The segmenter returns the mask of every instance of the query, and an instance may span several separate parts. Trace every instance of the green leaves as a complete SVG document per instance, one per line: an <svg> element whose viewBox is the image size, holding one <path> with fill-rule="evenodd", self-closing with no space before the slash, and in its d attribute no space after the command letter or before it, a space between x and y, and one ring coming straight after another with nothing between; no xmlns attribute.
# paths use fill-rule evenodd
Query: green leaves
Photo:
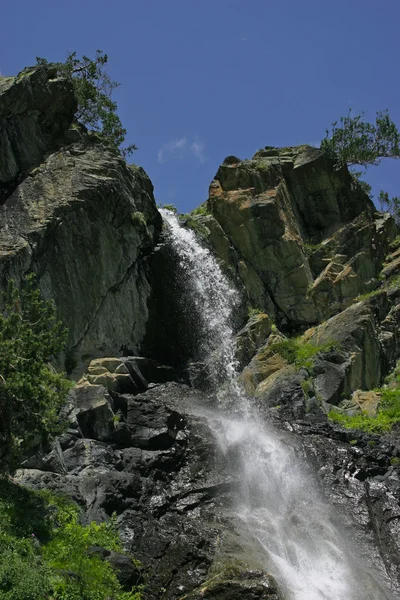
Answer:
<svg viewBox="0 0 400 600"><path fill-rule="evenodd" d="M375 125L365 121L363 113L353 117L350 111L347 117L341 117L339 127L336 121L332 126L332 132L326 131L326 137L321 143L321 148L329 158L335 161L338 168L346 163L350 166L359 165L365 168L371 165L378 165L383 159L392 158L400 158L400 133L386 110L376 114ZM381 191L378 199L381 209L391 213L397 224L400 224L400 197L394 197L390 199L387 193ZM351 173L355 182L369 195L372 187L360 179L362 172L352 172Z"/></svg>
<svg viewBox="0 0 400 600"><path fill-rule="evenodd" d="M112 93L120 85L111 79L104 69L109 57L101 50L97 50L94 59L84 55L77 59L77 53L73 52L67 56L65 63L54 63L60 75L72 81L78 105L78 110L75 117L90 130L94 131L120 149L123 156L127 156L137 149L134 144L120 148L126 138L127 130L123 127L117 112L117 103L112 100ZM37 57L37 64L44 65L48 64L47 60Z"/></svg>
<svg viewBox="0 0 400 600"><path fill-rule="evenodd" d="M400 197L394 197L390 198L388 193L381 190L378 199L381 210L387 211L391 213L395 220L398 226L400 224Z"/></svg>
<svg viewBox="0 0 400 600"><path fill-rule="evenodd" d="M66 340L66 331L56 317L54 303L41 300L39 290L35 288L33 274L27 278L20 291L15 287L14 282L10 281L5 297L5 307L0 316L0 436L7 455L2 459L10 465L17 462L21 454L33 445L61 431L58 413L71 386L70 382L49 364L50 359L57 356L64 347Z"/></svg>
<svg viewBox="0 0 400 600"><path fill-rule="evenodd" d="M0 480L0 600L86 600L104 600L108 598L115 600L141 600L141 587L135 587L128 591L124 591L109 563L104 560L101 552L95 552L96 548L123 553L116 527L115 518L100 524L93 522L83 526L79 522L79 513L77 507L65 498L56 496L48 491L34 492L13 483L5 477Z"/></svg>
<svg viewBox="0 0 400 600"><path fill-rule="evenodd" d="M365 121L363 113L353 116L350 110L348 116L340 118L340 125L336 122L332 124L332 132L326 131L326 137L321 143L321 149L340 166L342 164L367 166L376 165L384 158L400 158L400 134L396 126L389 116L388 111L377 112L375 125Z"/></svg>

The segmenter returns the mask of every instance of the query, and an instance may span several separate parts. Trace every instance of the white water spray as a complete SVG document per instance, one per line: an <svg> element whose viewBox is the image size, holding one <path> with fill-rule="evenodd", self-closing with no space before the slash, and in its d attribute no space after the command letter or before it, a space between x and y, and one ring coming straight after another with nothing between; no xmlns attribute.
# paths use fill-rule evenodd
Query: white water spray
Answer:
<svg viewBox="0 0 400 600"><path fill-rule="evenodd" d="M334 522L332 509L322 500L311 477L298 457L295 444L285 433L276 431L261 421L249 404L236 381L236 362L234 358L234 337L231 324L233 312L238 303L238 296L229 283L211 253L199 244L194 233L182 227L173 212L162 210L162 214L169 227L170 242L178 253L183 274L194 298L200 321L201 351L205 357L219 348L216 369L222 370L230 396L230 403L241 416L234 418L216 413L208 415L210 426L219 445L226 455L239 482L240 493L236 503L237 514L245 525L261 562L275 577L288 600L388 600L394 597L378 582L377 577L357 559L351 545Z"/></svg>

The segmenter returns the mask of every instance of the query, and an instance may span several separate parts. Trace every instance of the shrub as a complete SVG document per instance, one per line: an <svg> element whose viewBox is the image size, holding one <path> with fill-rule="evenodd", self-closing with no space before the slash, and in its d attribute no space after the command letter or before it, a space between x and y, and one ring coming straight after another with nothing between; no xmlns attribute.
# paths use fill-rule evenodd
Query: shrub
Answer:
<svg viewBox="0 0 400 600"><path fill-rule="evenodd" d="M271 350L276 353L281 355L288 363L294 365L297 369L304 368L308 369L312 368L314 359L320 352L327 351L334 348L338 348L338 343L333 341L322 345L316 345L311 342L305 342L301 336L297 338L291 338L275 343L271 346Z"/></svg>
<svg viewBox="0 0 400 600"><path fill-rule="evenodd" d="M49 598L56 600L102 600L109 597L115 600L140 600L140 588L134 588L129 592L124 592L111 566L91 549L96 547L122 552L121 546L113 518L109 522L98 524L94 522L84 526L79 524L77 507L67 500L53 495L47 491L35 492L23 488L10 482L6 477L1 482L0 503L0 600L43 600Z"/></svg>
<svg viewBox="0 0 400 600"><path fill-rule="evenodd" d="M392 426L396 423L400 421L400 389L381 388L383 389L376 390L381 394L381 398L377 414L376 416L370 416L364 413L353 415L352 416L340 413L334 410L329 412L328 416L331 420L340 424L347 429L358 429L370 433L383 433L391 430Z"/></svg>
<svg viewBox="0 0 400 600"><path fill-rule="evenodd" d="M137 211L132 213L131 217L133 224L137 225L139 228L143 229L147 229L147 221L145 216L144 213L140 212L141 211Z"/></svg>
<svg viewBox="0 0 400 600"><path fill-rule="evenodd" d="M108 55L97 49L94 60L84 55L79 59L76 52L70 53L65 62L51 63L61 75L72 82L78 105L76 118L91 130L96 132L102 137L119 148L123 156L127 156L137 149L134 143L122 149L121 146L125 140L127 132L123 126L117 112L117 104L112 98L113 91L120 85L111 79L104 69L108 61ZM38 65L49 65L48 61L44 58L36 57Z"/></svg>
<svg viewBox="0 0 400 600"><path fill-rule="evenodd" d="M54 304L41 299L39 290L35 288L33 274L26 279L19 292L11 280L5 295L5 306L0 318L0 431L7 460L14 461L33 445L60 432L61 428L58 413L71 386L70 382L49 364L50 359L57 356L65 346L67 332L57 319Z"/></svg>
<svg viewBox="0 0 400 600"><path fill-rule="evenodd" d="M336 122L332 124L332 132L326 131L326 137L321 143L321 150L340 164L359 165L366 166L379 164L382 159L389 158L400 158L400 134L387 111L378 112L376 116L375 125L364 120L364 113L354 116L349 112L348 116L340 118L340 125Z"/></svg>
<svg viewBox="0 0 400 600"><path fill-rule="evenodd" d="M205 202L198 207L193 210L190 214L194 216L197 215L208 215L209 213Z"/></svg>
<svg viewBox="0 0 400 600"><path fill-rule="evenodd" d="M160 205L159 207L166 210L170 211L176 214L178 211L177 207L173 204L163 204L165 205Z"/></svg>

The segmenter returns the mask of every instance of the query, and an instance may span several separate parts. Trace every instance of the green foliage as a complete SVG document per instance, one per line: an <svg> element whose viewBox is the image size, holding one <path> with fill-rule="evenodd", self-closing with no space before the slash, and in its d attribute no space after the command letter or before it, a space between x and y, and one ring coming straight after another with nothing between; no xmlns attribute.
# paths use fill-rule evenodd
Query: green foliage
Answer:
<svg viewBox="0 0 400 600"><path fill-rule="evenodd" d="M54 303L40 299L40 291L35 288L33 274L26 279L20 291L15 287L14 282L10 280L5 297L5 307L0 317L0 432L3 444L8 450L8 460L15 460L31 446L61 431L58 413L71 386L70 382L61 374L51 367L49 360L59 354L64 347L66 339L66 331L56 317Z"/></svg>
<svg viewBox="0 0 400 600"><path fill-rule="evenodd" d="M377 295L382 292L382 288L380 287L378 288L370 291L363 294L358 295L354 300L356 302L367 300Z"/></svg>
<svg viewBox="0 0 400 600"><path fill-rule="evenodd" d="M160 204L159 207L166 210L170 211L176 214L178 211L177 207L173 204L163 204L165 205Z"/></svg>
<svg viewBox="0 0 400 600"><path fill-rule="evenodd" d="M313 388L313 381L312 377L309 377L301 382L301 385L305 398L309 398L310 396L310 394Z"/></svg>
<svg viewBox="0 0 400 600"><path fill-rule="evenodd" d="M198 219L194 218L189 214L188 215L184 214L185 215L179 215L180 220L183 221L184 226L188 227L194 231L198 236L207 238L209 234L208 228L202 223Z"/></svg>
<svg viewBox="0 0 400 600"><path fill-rule="evenodd" d="M390 212L395 220L397 225L400 225L400 197L392 197L390 198L388 192L380 191L378 198L381 210Z"/></svg>
<svg viewBox="0 0 400 600"><path fill-rule="evenodd" d="M326 137L321 143L321 149L339 164L360 165L366 166L371 165L377 165L383 158L400 158L400 134L396 126L389 116L388 111L378 112L376 116L375 125L364 120L364 113L354 116L350 111L347 117L340 117L340 125L336 122L332 124L332 132L326 131Z"/></svg>
<svg viewBox="0 0 400 600"><path fill-rule="evenodd" d="M325 352L334 348L338 348L338 343L333 341L322 345L317 345L311 342L305 342L301 336L296 338L289 338L279 342L274 343L271 347L271 350L276 353L281 355L288 363L293 365L298 369L302 368L311 369L315 358L320 352Z"/></svg>
<svg viewBox="0 0 400 600"><path fill-rule="evenodd" d="M372 186L365 181L361 179L361 178L364 173L361 171L351 171L350 174L353 180L354 187L355 186L357 186L362 189L363 192L370 196L372 188Z"/></svg>
<svg viewBox="0 0 400 600"><path fill-rule="evenodd" d="M123 126L117 112L117 104L112 98L113 91L120 85L111 79L104 68L108 61L108 56L102 50L97 50L94 59L84 55L79 59L76 52L70 53L65 62L53 63L60 75L72 81L76 98L78 103L77 120L81 122L89 129L96 132L102 137L119 148L123 156L127 156L137 149L133 144L121 149L121 145L125 142L127 131ZM44 65L49 64L47 60L37 57L37 64Z"/></svg>
<svg viewBox="0 0 400 600"><path fill-rule="evenodd" d="M307 242L303 244L304 251L306 256L309 257L315 252L321 249L322 247L322 243L315 244L309 243L308 243Z"/></svg>
<svg viewBox="0 0 400 600"><path fill-rule="evenodd" d="M393 466L399 466L400 464L400 458L398 457L392 457L390 460L390 464Z"/></svg>
<svg viewBox="0 0 400 600"><path fill-rule="evenodd" d="M390 243L390 247L392 248L396 248L400 246L400 235L399 235Z"/></svg>
<svg viewBox="0 0 400 600"><path fill-rule="evenodd" d="M341 117L339 127L337 122L332 124L332 132L326 131L326 137L321 143L321 149L340 166L347 163L349 166L360 165L365 168L371 165L377 165L384 159L391 158L400 159L400 133L386 110L376 114L375 124L365 121L364 113L354 116L350 111L347 117ZM386 192L381 191L378 198L381 208L389 211L393 215L398 225L400 222L400 197L389 198ZM370 196L372 186L360 179L362 172L353 171L351 174L355 183L359 186Z"/></svg>
<svg viewBox="0 0 400 600"><path fill-rule="evenodd" d="M132 213L131 218L132 218L132 222L140 228L147 229L147 221L145 216L144 213L140 212L141 211L137 211Z"/></svg>
<svg viewBox="0 0 400 600"><path fill-rule="evenodd" d="M0 600L102 600L109 598L116 600L140 600L140 588L134 588L129 592L123 591L114 572L109 563L104 561L92 548L96 547L122 552L114 520L99 524L93 522L85 526L79 524L77 508L65 499L54 496L46 491L35 493L10 482L7 478L2 478L0 495Z"/></svg>
<svg viewBox="0 0 400 600"><path fill-rule="evenodd" d="M194 216L197 215L208 215L209 213L205 202L198 207L193 210L190 214Z"/></svg>
<svg viewBox="0 0 400 600"><path fill-rule="evenodd" d="M352 416L340 413L333 410L328 413L329 419L340 424L347 429L356 429L370 433L374 433L378 434L390 431L393 425L400 421L400 387L396 389L383 388L378 390L381 395L378 411L376 416L370 416L364 413L360 413Z"/></svg>
<svg viewBox="0 0 400 600"><path fill-rule="evenodd" d="M256 316L260 314L263 314L263 311L257 308L248 307L248 317L250 318Z"/></svg>

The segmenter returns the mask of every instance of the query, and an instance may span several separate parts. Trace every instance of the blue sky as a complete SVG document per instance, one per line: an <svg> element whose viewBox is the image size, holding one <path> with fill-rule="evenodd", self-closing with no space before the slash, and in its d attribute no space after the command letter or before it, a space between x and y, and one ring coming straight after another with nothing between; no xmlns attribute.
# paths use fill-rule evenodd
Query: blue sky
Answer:
<svg viewBox="0 0 400 600"><path fill-rule="evenodd" d="M192 209L206 199L209 184L222 160L229 154L248 159L264 145L318 144L331 123L351 108L356 112L363 110L373 119L376 111L388 108L393 119L400 126L399 36L400 0L302 0L117 0L113 2L102 0L2 0L0 10L2 33L0 37L0 73L11 76L40 56L53 60L63 60L69 50L92 55L98 47L109 54L109 75L121 84L116 94L121 118L128 131L128 141L139 147L132 160L143 166L153 181L157 202L176 204L182 212ZM383 188L393 195L400 195L399 163L393 161L370 170L367 177L376 191Z"/></svg>

